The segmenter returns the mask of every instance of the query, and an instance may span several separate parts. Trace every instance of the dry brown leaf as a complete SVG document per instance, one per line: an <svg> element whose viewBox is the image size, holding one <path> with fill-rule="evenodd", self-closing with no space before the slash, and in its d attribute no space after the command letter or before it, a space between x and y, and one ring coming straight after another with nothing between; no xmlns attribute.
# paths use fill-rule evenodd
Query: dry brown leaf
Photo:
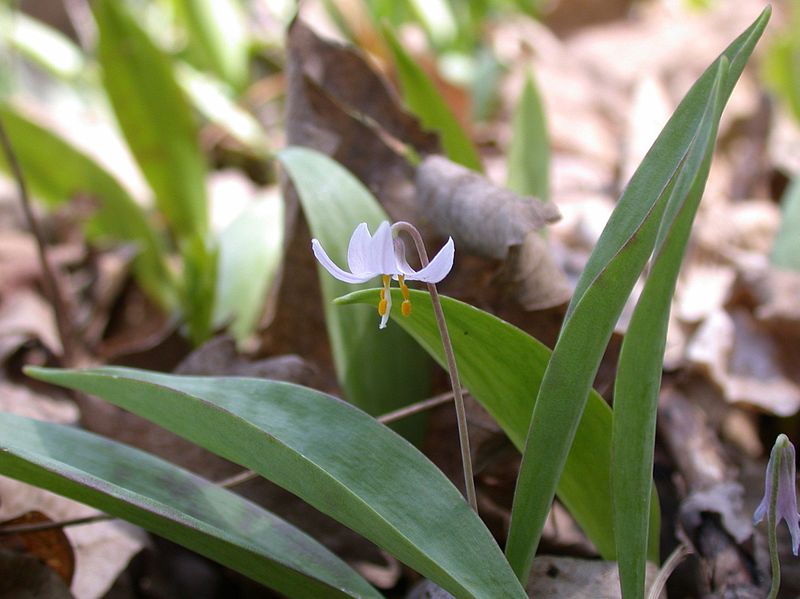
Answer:
<svg viewBox="0 0 800 599"><path fill-rule="evenodd" d="M441 234L453 237L457 247L476 255L502 260L506 258L510 247L522 244L529 233L540 230L546 225L558 221L559 213L555 205L520 196L510 190L497 186L480 175L441 156L430 156L424 160L418 169L416 183L420 204L425 206L428 220L434 223Z"/></svg>
<svg viewBox="0 0 800 599"><path fill-rule="evenodd" d="M0 305L0 360L4 361L21 346L31 341L42 344L52 355L62 355L62 346L57 331L51 306L38 294L28 288L20 288L8 295Z"/></svg>
<svg viewBox="0 0 800 599"><path fill-rule="evenodd" d="M414 212L413 187L414 168L403 155L403 145L409 145L420 155L438 152L440 148L437 135L423 130L417 119L403 109L387 82L379 75L359 50L319 37L297 18L290 27L287 42L287 138L289 144L313 148L330 156L360 179L376 196L395 220L420 220Z"/></svg>
<svg viewBox="0 0 800 599"><path fill-rule="evenodd" d="M800 411L800 387L796 370L784 368L781 353L782 349L771 334L759 328L748 311L740 307L728 312L720 310L704 321L690 342L686 352L689 362L701 368L722 391L726 400L732 403L743 403L780 416L790 416Z"/></svg>
<svg viewBox="0 0 800 599"><path fill-rule="evenodd" d="M62 528L55 527L43 530L0 535L0 549L4 548L37 557L58 574L67 585L71 584L75 569L75 555L67 537ZM53 523L52 519L40 511L32 510L14 518L0 522L0 528L36 524Z"/></svg>
<svg viewBox="0 0 800 599"><path fill-rule="evenodd" d="M0 597L7 599L72 599L73 595L69 592L69 588L53 569L44 564L35 556L0 548Z"/></svg>

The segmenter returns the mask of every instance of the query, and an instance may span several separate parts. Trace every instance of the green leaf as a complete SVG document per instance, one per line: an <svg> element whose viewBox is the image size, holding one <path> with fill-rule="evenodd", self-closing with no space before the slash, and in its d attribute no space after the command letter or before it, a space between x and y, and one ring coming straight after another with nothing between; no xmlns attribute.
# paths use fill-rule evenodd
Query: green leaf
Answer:
<svg viewBox="0 0 800 599"><path fill-rule="evenodd" d="M100 368L83 371L29 369L29 373L43 380L96 395L156 423L224 457L261 474L395 555L396 557L460 598L523 598L527 597L490 533L448 479L412 445L362 411L329 395L292 384L258 379L195 377L183 377L119 368Z"/></svg>
<svg viewBox="0 0 800 599"><path fill-rule="evenodd" d="M551 354L549 349L531 336L490 314L448 297L442 297L442 304L463 384L493 417L519 450L523 448L535 399ZM605 559L614 559L616 554L612 520L610 469L611 463L611 410L601 397L592 390L558 486L559 498L583 529ZM446 364L429 294L419 291L411 290L412 312L409 318L401 317L397 308L402 300L399 290L393 290L393 320L411 334L442 366ZM375 290L363 290L338 298L337 304L367 303L376 306L378 298ZM651 524L657 530L659 517L657 498L654 494ZM656 536L649 551L651 556L657 555L658 541Z"/></svg>
<svg viewBox="0 0 800 599"><path fill-rule="evenodd" d="M241 107L234 101L232 91L222 82L194 69L187 64L177 64L178 80L182 88L199 112L207 119L219 127L257 157L264 160L271 158L272 152L264 129L254 116Z"/></svg>
<svg viewBox="0 0 800 599"><path fill-rule="evenodd" d="M410 57L389 26L383 26L384 35L393 55L401 85L403 98L410 109L421 121L424 127L437 131L440 135L446 155L453 161L477 171L482 170L479 156L475 147L437 90L434 84L417 63Z"/></svg>
<svg viewBox="0 0 800 599"><path fill-rule="evenodd" d="M518 103L512 126L513 135L508 157L508 174L507 187L523 196L533 196L542 201L548 201L550 196L549 184L550 151L546 120L541 99L535 84L532 74L528 73L522 95Z"/></svg>
<svg viewBox="0 0 800 599"><path fill-rule="evenodd" d="M783 31L771 38L769 47L763 56L762 70L763 78L768 87L777 94L796 119L800 121L800 39L797 34L800 29L800 2L793 0L790 4L789 22Z"/></svg>
<svg viewBox="0 0 800 599"><path fill-rule="evenodd" d="M185 240L181 245L181 254L183 265L183 275L181 291L181 303L186 323L188 336L195 345L200 345L210 337L212 332L214 310L216 297L219 248L214 243L205 243L199 236Z"/></svg>
<svg viewBox="0 0 800 599"><path fill-rule="evenodd" d="M176 81L169 58L159 50L118 0L99 0L92 5L99 32L98 57L103 73L103 81L121 129L142 171L155 194L157 206L179 237L203 237L207 229L207 211L205 185L206 165L198 144L197 133L191 110Z"/></svg>
<svg viewBox="0 0 800 599"><path fill-rule="evenodd" d="M291 597L315 599L321 597L381 597L379 593L345 563L308 535L248 500L153 455L72 427L40 421L0 412L0 473L74 499L126 520L205 555Z"/></svg>
<svg viewBox="0 0 800 599"><path fill-rule="evenodd" d="M99 206L88 227L88 233L93 240L110 239L135 243L138 251L134 264L136 276L143 288L164 307L171 308L175 303L175 284L164 260L166 251L163 243L150 224L143 210L116 179L100 165L60 136L31 119L13 105L0 102L0 115L26 180L34 195L52 206L58 206L81 194L89 195ZM7 171L7 165L0 155L0 166Z"/></svg>
<svg viewBox="0 0 800 599"><path fill-rule="evenodd" d="M780 227L775 239L771 255L771 261L774 266L791 270L800 271L800 175L796 175L785 191L781 199L782 215Z"/></svg>
<svg viewBox="0 0 800 599"><path fill-rule="evenodd" d="M701 199L710 167L722 105L719 94L728 69L727 59L719 61L717 78L693 143L685 161L687 165L700 164L699 169L686 169L681 172L670 197L648 277L635 309L621 348L614 394L613 453L612 475L615 525L622 596L626 598L642 597L645 591L646 549L650 533L648 519L655 439L656 416L670 308L682 260L690 234L692 223Z"/></svg>
<svg viewBox="0 0 800 599"><path fill-rule="evenodd" d="M254 199L230 225L221 233L219 240L219 273L217 283L214 321L218 326L230 321L229 330L238 343L245 341L255 330L265 302L266 296L281 263L283 246L284 211L282 199L274 195L263 194L260 198Z"/></svg>
<svg viewBox="0 0 800 599"><path fill-rule="evenodd" d="M62 33L18 10L13 11L0 8L0 33L9 45L34 62L54 75L63 79L78 79L86 70L86 61L81 49Z"/></svg>
<svg viewBox="0 0 800 599"><path fill-rule="evenodd" d="M184 19L189 39L189 47L191 54L198 57L200 66L211 71L235 89L240 91L248 84L249 38L244 14L240 5L236 0L175 0Z"/></svg>
<svg viewBox="0 0 800 599"><path fill-rule="evenodd" d="M351 285L338 281L319 265L319 272L327 329L338 379L348 400L373 415L378 415L427 397L429 391L430 361L423 351L404 333L395 327L383 330L378 329L379 317L376 312L357 307L343 310L332 305L333 299L354 289L367 288L367 284ZM382 221L390 219L377 201L355 177L327 156L306 148L290 148L281 152L278 157L294 183L313 237L317 238L333 261L345 266L350 237L359 223L366 222L373 233ZM419 429L419 420L401 423L398 429L407 434Z"/></svg>
<svg viewBox="0 0 800 599"><path fill-rule="evenodd" d="M653 250L664 210L675 211L667 202L681 171L698 172L702 164L686 160L712 93L718 67L718 60L698 80L680 104L629 183L606 227L579 280L557 343L543 380L532 416L516 490L506 554L520 580L526 581L546 518L596 372L615 323L634 284ZM721 95L724 105L771 13L768 7L755 23L727 48L720 59L731 60L730 76L725 80Z"/></svg>

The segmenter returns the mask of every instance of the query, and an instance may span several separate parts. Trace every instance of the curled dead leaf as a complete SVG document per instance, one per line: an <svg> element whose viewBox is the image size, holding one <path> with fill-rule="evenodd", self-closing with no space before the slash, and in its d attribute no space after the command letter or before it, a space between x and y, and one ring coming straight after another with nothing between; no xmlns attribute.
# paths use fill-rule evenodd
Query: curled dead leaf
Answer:
<svg viewBox="0 0 800 599"><path fill-rule="evenodd" d="M540 230L545 226L558 220L560 214L554 204L537 202L532 198L524 198L505 188L497 186L482 176L441 156L428 156L418 168L416 183L419 203L425 207L428 220L435 224L441 234L452 236L457 246L468 252L484 257L502 260L506 258L510 247L523 244L529 233Z"/></svg>

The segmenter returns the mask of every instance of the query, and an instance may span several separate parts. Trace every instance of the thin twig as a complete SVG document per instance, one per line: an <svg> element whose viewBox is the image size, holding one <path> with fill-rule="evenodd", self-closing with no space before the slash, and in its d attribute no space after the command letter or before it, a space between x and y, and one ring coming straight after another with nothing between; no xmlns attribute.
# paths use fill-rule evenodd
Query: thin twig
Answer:
<svg viewBox="0 0 800 599"><path fill-rule="evenodd" d="M32 524L22 524L16 525L0 526L0 536L5 536L45 531L60 528L65 528L73 526L82 525L111 520L116 518L110 515L101 513L91 516L66 520L49 522L43 522Z"/></svg>
<svg viewBox="0 0 800 599"><path fill-rule="evenodd" d="M682 543L673 551L664 563L650 588L648 592L647 599L658 599L662 592L671 574L684 559L693 553L692 547Z"/></svg>
<svg viewBox="0 0 800 599"><path fill-rule="evenodd" d="M464 473L467 500L477 514L477 499L475 489L465 408L455 357L441 303L436 286L432 283L427 283L446 359L455 401L462 462ZM422 268L428 266L429 261L422 237L417 229L409 223L402 221L392 224L392 229L408 233L414 241Z"/></svg>
<svg viewBox="0 0 800 599"><path fill-rule="evenodd" d="M391 423L449 402L453 400L454 396L452 390L425 400L408 405L378 417L377 420L383 424Z"/></svg>
<svg viewBox="0 0 800 599"><path fill-rule="evenodd" d="M41 230L33 213L32 206L21 167L7 134L2 119L0 119L0 140L7 163L17 184L20 200L26 220L36 243L45 292L50 300L63 351L62 360L64 366L72 366L76 355L73 342L72 331L67 315L66 304L53 271L48 260L46 246Z"/></svg>

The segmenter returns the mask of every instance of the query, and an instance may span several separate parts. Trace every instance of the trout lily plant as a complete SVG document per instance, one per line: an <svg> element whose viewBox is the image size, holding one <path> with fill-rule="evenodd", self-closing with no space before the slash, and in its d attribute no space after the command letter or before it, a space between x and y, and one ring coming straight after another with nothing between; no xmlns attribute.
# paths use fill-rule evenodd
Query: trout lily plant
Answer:
<svg viewBox="0 0 800 599"><path fill-rule="evenodd" d="M186 376L109 366L72 370L28 367L29 376L100 398L152 422L240 466L245 472L217 484L153 455L81 429L0 412L0 473L80 501L197 551L292 598L382 598L380 590L309 534L229 489L252 474L262 476L389 553L458 599L524 599L531 566L556 494L604 559L618 561L622 599L644 599L647 561L659 562L659 506L652 479L656 415L670 305L693 221L709 171L721 113L770 17L769 7L720 56L693 85L626 186L577 284L552 350L526 332L484 310L438 294L436 286L452 269L455 250L452 238L429 261L419 232L407 222L390 223L380 203L352 173L329 157L308 148L288 147L276 157L295 188L314 242L326 328L341 398L301 385L259 378ZM478 514L460 378L472 396L503 431L522 455L504 550ZM465 496L415 445L384 424L394 412L427 409L430 389L419 384L430 357L449 370L458 425ZM784 439L770 464L767 497L758 513L767 517L771 536L780 516L797 532L793 451ZM616 324L642 272L648 273L620 351L612 409L591 386ZM112 19L117 2L99 1L109 15L105 43L113 43L132 19ZM409 266L402 243L411 241L419 257L419 269ZM320 334L316 318L303 328L287 327L295 336ZM381 276L380 289L348 289ZM391 317L398 325L381 330L373 325L376 306L384 329ZM408 289L407 281L425 282L427 290ZM351 304L370 304L371 310L352 309ZM197 297L187 285L186 298Z"/></svg>

